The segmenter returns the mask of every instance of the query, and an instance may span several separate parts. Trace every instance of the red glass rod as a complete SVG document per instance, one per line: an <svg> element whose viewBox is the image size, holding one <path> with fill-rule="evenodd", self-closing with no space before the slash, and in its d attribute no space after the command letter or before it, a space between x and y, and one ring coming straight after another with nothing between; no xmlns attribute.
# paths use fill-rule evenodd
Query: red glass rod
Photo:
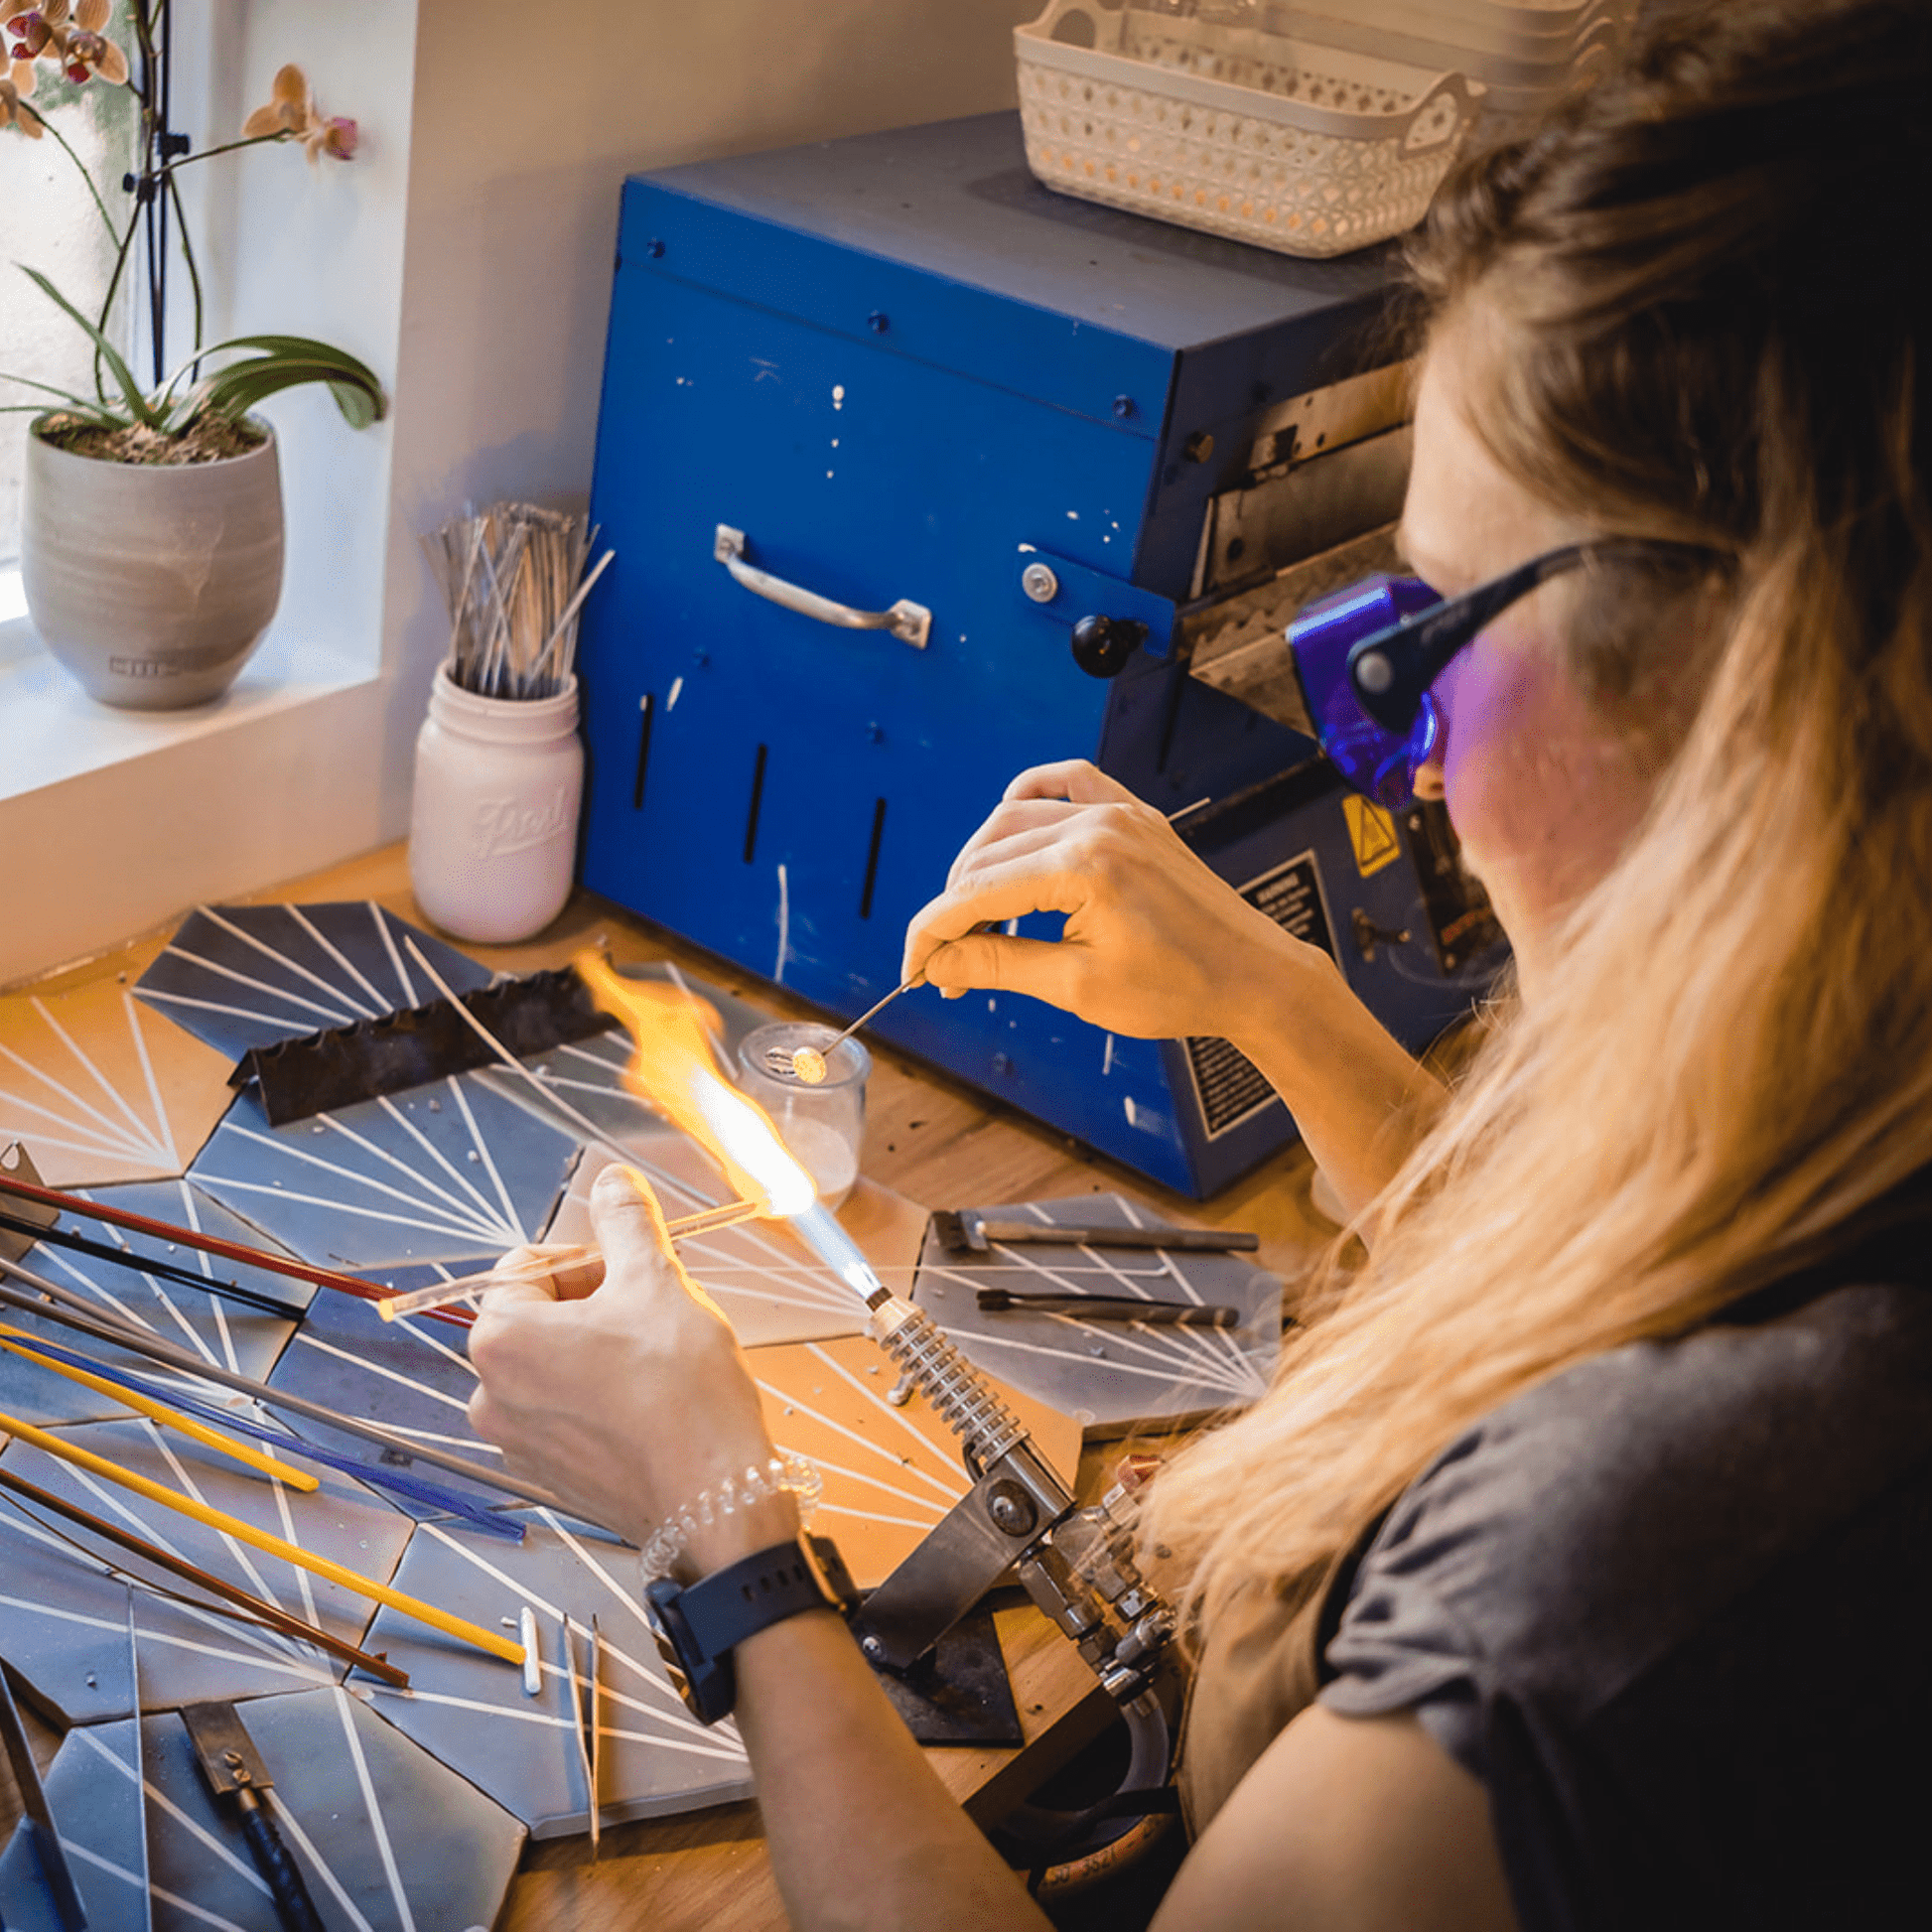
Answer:
<svg viewBox="0 0 1932 1932"><path fill-rule="evenodd" d="M258 1249L80 1196L27 1182L0 1173L0 1192L221 1257L227 1260L374 1302L386 1300L393 1291L354 1276ZM466 1311L433 1311L433 1317L468 1327L473 1318Z"/></svg>

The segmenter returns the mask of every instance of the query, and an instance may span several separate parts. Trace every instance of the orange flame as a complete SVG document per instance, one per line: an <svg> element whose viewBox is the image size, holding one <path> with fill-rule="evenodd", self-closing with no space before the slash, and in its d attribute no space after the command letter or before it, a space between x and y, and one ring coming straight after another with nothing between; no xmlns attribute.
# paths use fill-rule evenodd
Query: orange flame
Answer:
<svg viewBox="0 0 1932 1932"><path fill-rule="evenodd" d="M814 1204L817 1189L809 1173L790 1155L764 1111L726 1080L717 1068L706 1028L719 1029L719 1017L711 1007L670 984L623 979L599 954L586 950L575 957L572 964L602 1010L618 1018L633 1037L634 1053L624 1079L630 1090L661 1113L717 1162L735 1191L772 1217L792 1217Z"/></svg>

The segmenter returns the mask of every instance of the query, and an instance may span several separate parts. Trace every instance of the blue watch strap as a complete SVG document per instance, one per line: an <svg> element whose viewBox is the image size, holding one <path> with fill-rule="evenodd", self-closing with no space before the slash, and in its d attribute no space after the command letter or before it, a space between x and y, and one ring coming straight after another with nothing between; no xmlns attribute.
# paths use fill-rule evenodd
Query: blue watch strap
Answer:
<svg viewBox="0 0 1932 1932"><path fill-rule="evenodd" d="M661 1656L680 1695L700 1721L713 1725L732 1711L737 1693L732 1649L763 1627L821 1605L848 1614L858 1598L836 1547L826 1538L801 1536L750 1556L687 1587L661 1577L646 1585L645 1601Z"/></svg>
<svg viewBox="0 0 1932 1932"><path fill-rule="evenodd" d="M764 1627L812 1608L837 1606L836 1598L797 1538L746 1557L682 1590L679 1601L686 1623L707 1657L716 1660Z"/></svg>

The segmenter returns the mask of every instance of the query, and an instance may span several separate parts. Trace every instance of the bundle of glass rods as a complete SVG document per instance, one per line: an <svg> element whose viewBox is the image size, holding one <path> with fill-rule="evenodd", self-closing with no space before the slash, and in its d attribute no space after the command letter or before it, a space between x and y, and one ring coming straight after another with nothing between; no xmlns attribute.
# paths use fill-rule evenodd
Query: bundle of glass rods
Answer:
<svg viewBox="0 0 1932 1932"><path fill-rule="evenodd" d="M586 565L598 532L582 518L518 502L499 502L480 513L465 511L422 541L442 585L451 620L450 675L461 688L485 697L532 700L556 696L566 688L572 675L580 611L586 596L615 553L607 550L587 574Z"/></svg>

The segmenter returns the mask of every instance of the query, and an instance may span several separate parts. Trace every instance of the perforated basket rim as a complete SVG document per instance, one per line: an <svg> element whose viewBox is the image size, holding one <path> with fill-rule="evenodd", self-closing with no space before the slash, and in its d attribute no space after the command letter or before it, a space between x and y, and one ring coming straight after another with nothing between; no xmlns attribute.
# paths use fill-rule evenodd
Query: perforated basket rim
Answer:
<svg viewBox="0 0 1932 1932"><path fill-rule="evenodd" d="M1476 106L1485 89L1460 71L1439 71L1359 55L1393 76L1383 83L1393 91L1413 77L1418 90L1407 106L1387 114L1361 113L1322 107L1269 92L1147 63L1121 54L1081 48L1053 40L1042 31L1048 18L1057 18L1061 10L1057 0L1039 20L1014 28L1016 56L1021 62L1050 68L1080 79L1180 100L1205 109L1242 115L1276 125L1352 141L1402 140L1408 129L1443 93L1454 93L1465 105ZM1318 44L1276 36L1286 49L1324 53Z"/></svg>
<svg viewBox="0 0 1932 1932"><path fill-rule="evenodd" d="M1486 84L1562 87L1585 62L1619 44L1627 34L1629 15L1613 11L1601 14L1583 32L1565 43L1562 53L1546 55L1479 46L1442 28L1431 38L1353 11L1342 13L1349 0L1311 0L1309 5L1293 4L1289 10L1297 41L1306 46L1346 51L1360 58L1377 58L1430 70L1454 69Z"/></svg>
<svg viewBox="0 0 1932 1932"><path fill-rule="evenodd" d="M1624 4L1626 0L1426 0L1430 6L1445 15L1506 30L1520 27L1535 34L1562 31L1593 13Z"/></svg>
<svg viewBox="0 0 1932 1932"><path fill-rule="evenodd" d="M1473 16L1464 8L1443 5L1440 0L1279 0L1279 12L1290 23L1282 30L1305 40L1326 43L1328 34L1313 22L1345 25L1361 36L1386 36L1391 45L1422 43L1483 57L1533 65L1559 65L1581 45L1604 31L1620 30L1637 11L1633 0L1593 0L1572 20L1560 25L1504 21ZM1402 63L1411 57L1393 51L1385 57Z"/></svg>

